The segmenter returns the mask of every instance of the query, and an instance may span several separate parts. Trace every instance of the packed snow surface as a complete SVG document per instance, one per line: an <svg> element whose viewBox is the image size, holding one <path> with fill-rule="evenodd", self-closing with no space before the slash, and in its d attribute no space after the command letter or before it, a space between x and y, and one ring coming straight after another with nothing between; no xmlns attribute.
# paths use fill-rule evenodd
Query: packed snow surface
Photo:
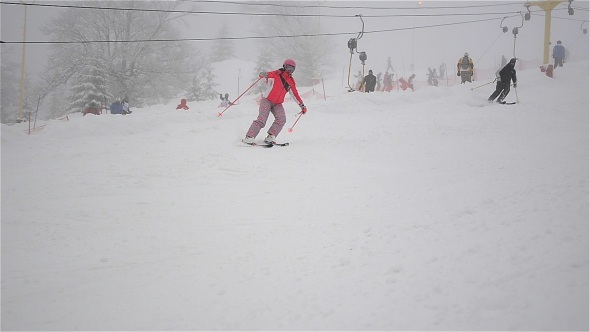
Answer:
<svg viewBox="0 0 590 332"><path fill-rule="evenodd" d="M309 111L292 130L299 108L293 100L285 103L288 121L278 140L291 146L266 149L240 143L258 109L253 95L247 95L218 118L220 100L189 103L190 111L175 111L176 103L144 108L131 107L133 115L70 115L67 121L53 120L33 135L25 135L28 123L1 127L2 169L2 330L588 330L588 153L588 62L567 63L550 78L536 69L518 71L518 86L506 98L519 103L510 106L487 103L495 84L473 89L487 81L387 93L348 92L339 80L325 80L326 100L321 86L299 88Z"/></svg>

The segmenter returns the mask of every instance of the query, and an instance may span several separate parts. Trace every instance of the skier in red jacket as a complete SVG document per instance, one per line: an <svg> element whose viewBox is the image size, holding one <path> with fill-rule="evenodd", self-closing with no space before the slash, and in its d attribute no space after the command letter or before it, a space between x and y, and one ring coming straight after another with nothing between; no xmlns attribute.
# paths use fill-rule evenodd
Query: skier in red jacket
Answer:
<svg viewBox="0 0 590 332"><path fill-rule="evenodd" d="M283 67L277 70L268 72L261 72L259 76L266 79L266 84L270 87L270 91L261 98L259 109L259 115L252 123L243 142L251 145L255 144L255 139L261 129L265 127L269 114L272 113L275 119L268 131L268 135L264 141L267 144L276 144L276 137L281 131L286 122L286 116L283 104L286 93L291 91L301 108L301 113L305 114L307 110L297 90L295 81L292 76L296 66L295 62L291 58L284 61Z"/></svg>

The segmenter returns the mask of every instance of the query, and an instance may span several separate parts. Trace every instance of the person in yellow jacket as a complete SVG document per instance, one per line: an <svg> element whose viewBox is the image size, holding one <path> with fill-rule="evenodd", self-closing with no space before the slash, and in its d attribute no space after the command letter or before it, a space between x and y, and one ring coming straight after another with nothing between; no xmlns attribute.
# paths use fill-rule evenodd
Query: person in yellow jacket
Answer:
<svg viewBox="0 0 590 332"><path fill-rule="evenodd" d="M473 60L470 58L468 53L465 53L464 56L459 59L457 65L457 76L461 76L461 82L462 84L466 82L472 82L472 78L474 71L474 67Z"/></svg>

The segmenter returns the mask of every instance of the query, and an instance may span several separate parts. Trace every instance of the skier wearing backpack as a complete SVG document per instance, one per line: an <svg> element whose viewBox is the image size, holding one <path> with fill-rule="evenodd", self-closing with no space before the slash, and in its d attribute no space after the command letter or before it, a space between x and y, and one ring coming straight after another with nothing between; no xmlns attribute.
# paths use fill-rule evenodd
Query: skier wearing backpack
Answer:
<svg viewBox="0 0 590 332"><path fill-rule="evenodd" d="M286 116L283 104L286 93L291 92L301 108L301 113L306 115L307 109L298 93L295 82L292 75L296 67L295 61L289 58L283 62L283 67L277 70L268 72L260 72L259 77L266 78L266 84L271 87L269 92L260 100L259 113L258 117L253 121L245 137L242 141L247 144L254 145L256 136L258 135L261 129L265 127L269 114L272 113L275 119L273 123L267 132L268 136L263 140L267 144L276 144L276 137L281 131L286 122Z"/></svg>
<svg viewBox="0 0 590 332"><path fill-rule="evenodd" d="M474 71L474 67L473 60L470 58L468 53L466 52L463 57L462 57L458 60L457 67L457 76L461 76L461 84L465 83L466 82L472 82L472 78Z"/></svg>
<svg viewBox="0 0 590 332"><path fill-rule="evenodd" d="M504 99L510 91L510 83L512 80L514 88L516 88L517 84L516 70L515 69L516 58L512 58L509 63L497 73L497 82L496 89L488 99L489 103L493 102L498 96L497 103L505 103Z"/></svg>

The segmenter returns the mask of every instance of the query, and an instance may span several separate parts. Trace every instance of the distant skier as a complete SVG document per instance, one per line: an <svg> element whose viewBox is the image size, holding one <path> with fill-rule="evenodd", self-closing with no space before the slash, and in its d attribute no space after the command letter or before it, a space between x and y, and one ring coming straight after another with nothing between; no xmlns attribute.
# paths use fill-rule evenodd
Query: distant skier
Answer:
<svg viewBox="0 0 590 332"><path fill-rule="evenodd" d="M391 57L388 57L387 63L387 67L386 69L388 72L391 68L392 73L394 70L393 65L392 67Z"/></svg>
<svg viewBox="0 0 590 332"><path fill-rule="evenodd" d="M438 86L438 76L435 68L428 68L428 84L431 86Z"/></svg>
<svg viewBox="0 0 590 332"><path fill-rule="evenodd" d="M555 61L554 64L554 69L558 67L563 67L563 65L565 58L566 52L564 46L563 46L561 41L557 41L557 44L553 49L552 55Z"/></svg>
<svg viewBox="0 0 590 332"><path fill-rule="evenodd" d="M466 52L463 57L462 57L458 60L457 67L457 76L461 76L461 84L465 83L466 82L472 82L472 77L474 73L474 67L473 60L470 58L468 53Z"/></svg>
<svg viewBox="0 0 590 332"><path fill-rule="evenodd" d="M301 113L306 115L307 109L298 93L295 82L292 75L296 67L295 61L289 58L283 62L283 67L277 70L268 72L260 72L259 77L266 78L266 83L271 86L271 90L267 95L262 97L259 108L259 115L252 123L247 132L246 136L242 141L247 144L255 144L255 139L261 129L265 127L269 114L272 113L275 119L273 123L267 132L268 134L264 141L267 145L276 143L276 138L281 131L286 122L286 116L283 104L286 93L291 92L301 108Z"/></svg>
<svg viewBox="0 0 590 332"><path fill-rule="evenodd" d="M388 72L386 71L384 75L383 82L383 89L382 91L390 92L393 88L392 75Z"/></svg>
<svg viewBox="0 0 590 332"><path fill-rule="evenodd" d="M374 92L375 90L376 82L376 78L373 74L373 71L371 70L370 69L368 75L364 77L363 83L365 87L365 92L369 93L370 92Z"/></svg>
<svg viewBox="0 0 590 332"><path fill-rule="evenodd" d="M415 91L413 82L415 77L415 74L413 74L409 77L408 82L408 87L413 91Z"/></svg>
<svg viewBox="0 0 590 332"><path fill-rule="evenodd" d="M493 102L497 98L497 103L505 103L504 100L508 94L510 90L511 80L513 83L513 85L516 89L517 83L516 71L515 68L516 58L512 58L507 64L507 65L498 72L496 78L497 82L496 89L488 99L489 102Z"/></svg>

